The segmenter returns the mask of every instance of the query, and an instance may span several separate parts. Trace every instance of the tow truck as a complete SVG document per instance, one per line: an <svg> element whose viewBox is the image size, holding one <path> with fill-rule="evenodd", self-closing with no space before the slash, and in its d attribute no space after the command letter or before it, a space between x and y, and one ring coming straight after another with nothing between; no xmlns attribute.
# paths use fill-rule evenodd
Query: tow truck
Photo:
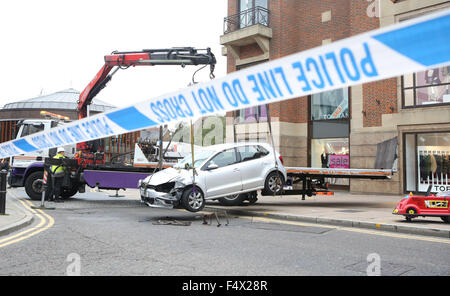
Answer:
<svg viewBox="0 0 450 296"><path fill-rule="evenodd" d="M43 150L24 155L13 157L11 161L11 173L7 181L11 187L25 187L26 194L33 200L40 200L45 189L47 199L51 193L51 166L64 166L68 169L62 192L63 198L69 198L78 192L85 193L85 184L93 188L115 190L130 188L137 188L138 180L143 179L153 172L167 167L171 165L165 158L178 159L184 156L170 157L167 152L170 147L165 147L161 137L158 143L151 143L151 149L147 149L147 154L144 150L144 142L138 142L135 146L135 158L139 156L141 160L132 164L105 162L103 139L96 140L65 147L69 157L65 159L53 159L57 149ZM92 80L80 94L77 107L78 119L87 118L89 106L94 98L107 84L118 70L138 66L178 65L184 67L190 65L210 65L210 79L214 78L214 71L216 60L214 55L209 48L203 49L196 49L192 47L177 47L164 49L146 49L139 51L114 52L104 57L104 64ZM52 117L48 119L30 119L19 122L18 138L37 132L50 129L65 123L68 119L48 112L43 114ZM47 184L44 183L44 171L48 172Z"/></svg>

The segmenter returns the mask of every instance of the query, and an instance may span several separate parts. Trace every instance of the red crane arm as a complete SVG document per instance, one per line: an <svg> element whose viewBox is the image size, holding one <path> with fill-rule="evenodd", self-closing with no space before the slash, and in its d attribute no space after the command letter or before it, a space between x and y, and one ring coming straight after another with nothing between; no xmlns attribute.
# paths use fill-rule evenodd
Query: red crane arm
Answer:
<svg viewBox="0 0 450 296"><path fill-rule="evenodd" d="M202 50L198 50L191 47L184 47L182 48L158 49L145 49L141 51L125 52L115 52L105 56L105 63L94 78L81 93L79 97L77 110L79 119L87 117L87 106L91 103L93 98L102 90L111 79L118 69L125 69L131 66L143 66L166 65L180 65L184 67L186 65L210 65L212 75L216 61L215 57L209 48ZM111 74L110 73L114 67L117 67Z"/></svg>

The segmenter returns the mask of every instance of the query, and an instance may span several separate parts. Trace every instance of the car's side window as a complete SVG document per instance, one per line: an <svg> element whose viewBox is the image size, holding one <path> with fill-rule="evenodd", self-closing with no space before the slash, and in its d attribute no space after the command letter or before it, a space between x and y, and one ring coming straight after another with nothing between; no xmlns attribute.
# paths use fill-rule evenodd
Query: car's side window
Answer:
<svg viewBox="0 0 450 296"><path fill-rule="evenodd" d="M243 146L237 147L237 149L240 155L242 163L243 162L260 158L262 155L259 149L257 148L260 146L256 146L250 145L248 146Z"/></svg>
<svg viewBox="0 0 450 296"><path fill-rule="evenodd" d="M261 153L261 157L264 156L268 155L269 153L269 151L262 146L259 145L257 146L260 153Z"/></svg>
<svg viewBox="0 0 450 296"><path fill-rule="evenodd" d="M237 162L237 156L234 148L232 148L219 153L214 158L209 161L208 165L210 164L214 164L218 165L219 168L227 166L233 164Z"/></svg>

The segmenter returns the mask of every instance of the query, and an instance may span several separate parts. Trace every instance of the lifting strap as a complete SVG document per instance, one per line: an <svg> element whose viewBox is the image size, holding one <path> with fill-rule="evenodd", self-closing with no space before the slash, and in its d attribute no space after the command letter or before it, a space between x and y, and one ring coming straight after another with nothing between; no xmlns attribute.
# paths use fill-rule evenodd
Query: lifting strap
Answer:
<svg viewBox="0 0 450 296"><path fill-rule="evenodd" d="M275 184L275 191L273 192L273 196L275 196L277 187L278 184L276 183L279 182L280 182L280 195L282 196L283 189L279 171L278 167L278 163L276 153L274 140L272 131L271 120L269 105L270 104L266 104L267 119L269 131L269 133L271 140L274 157L275 164L275 168L277 173L277 181Z"/></svg>

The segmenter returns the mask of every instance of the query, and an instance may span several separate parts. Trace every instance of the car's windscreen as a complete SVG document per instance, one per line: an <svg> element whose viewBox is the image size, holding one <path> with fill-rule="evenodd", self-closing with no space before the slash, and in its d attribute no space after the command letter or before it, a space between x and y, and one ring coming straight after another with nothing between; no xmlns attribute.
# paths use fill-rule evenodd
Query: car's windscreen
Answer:
<svg viewBox="0 0 450 296"><path fill-rule="evenodd" d="M197 168L202 164L203 164L205 160L209 158L216 151L205 150L201 150L203 151L194 152L194 156L195 168ZM189 154L175 165L174 164L174 168L185 168L187 164L190 167L192 167L192 154Z"/></svg>

